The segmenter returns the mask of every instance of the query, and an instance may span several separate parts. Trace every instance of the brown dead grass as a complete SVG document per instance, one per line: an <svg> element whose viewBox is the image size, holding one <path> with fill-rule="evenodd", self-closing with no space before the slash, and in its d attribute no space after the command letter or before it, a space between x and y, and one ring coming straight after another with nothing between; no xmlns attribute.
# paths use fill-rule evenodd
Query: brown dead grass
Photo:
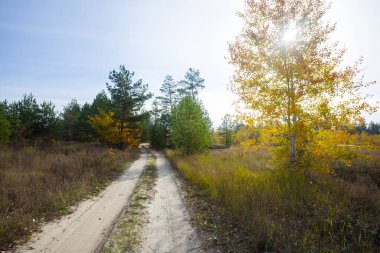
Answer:
<svg viewBox="0 0 380 253"><path fill-rule="evenodd" d="M50 220L60 215L69 213L72 205L86 197L97 194L111 180L118 176L126 168L126 164L131 162L139 156L137 150L120 151L93 144L77 143L57 143L44 148L29 147L0 149L0 250L5 250L11 248L19 241L25 240L32 231L36 230L41 222Z"/></svg>

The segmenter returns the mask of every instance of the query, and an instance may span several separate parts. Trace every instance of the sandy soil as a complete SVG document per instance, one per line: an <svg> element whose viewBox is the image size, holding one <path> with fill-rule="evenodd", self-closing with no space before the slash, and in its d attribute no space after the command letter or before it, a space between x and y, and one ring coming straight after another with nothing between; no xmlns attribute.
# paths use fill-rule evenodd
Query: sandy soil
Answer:
<svg viewBox="0 0 380 253"><path fill-rule="evenodd" d="M97 252L100 250L113 226L115 219L117 219L123 209L127 204L129 198L142 171L148 159L146 152L143 152L138 160L133 163L118 180L114 182L96 198L87 200L81 203L74 212L58 221L46 224L38 234L34 235L28 243L16 249L16 252L49 252L76 253Z"/></svg>
<svg viewBox="0 0 380 253"><path fill-rule="evenodd" d="M148 222L145 226L143 232L141 250L142 253L148 253L153 252L158 253L171 252L175 253L190 252L203 252L200 247L201 245L194 230L189 223L189 216L184 201L181 196L182 192L179 186L179 182L167 159L160 152L154 152L157 158L157 164L158 176L155 188L155 194L153 199L147 208L147 216Z"/></svg>

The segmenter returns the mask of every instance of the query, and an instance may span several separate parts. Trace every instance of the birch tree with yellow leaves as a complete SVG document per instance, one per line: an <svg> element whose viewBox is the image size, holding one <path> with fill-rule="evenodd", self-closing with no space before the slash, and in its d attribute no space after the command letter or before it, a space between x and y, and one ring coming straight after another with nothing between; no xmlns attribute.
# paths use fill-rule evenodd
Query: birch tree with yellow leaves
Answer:
<svg viewBox="0 0 380 253"><path fill-rule="evenodd" d="M253 141L247 144L260 145L265 144L282 151L282 155L291 169L298 166L313 158L323 160L349 150L345 142L349 140L348 129L355 124L363 121L363 113L374 113L378 107L366 103L367 95L361 94L361 89L376 82L365 82L360 69L362 58L350 66L342 66L346 50L340 47L338 42L331 41L331 35L335 29L335 24L326 21L325 15L331 5L323 0L245 0L245 12L237 14L244 20L244 27L241 33L229 46L230 56L229 60L235 69L230 89L240 97L243 107L240 116L248 125L262 129L260 144ZM335 139L329 135L340 136Z"/></svg>

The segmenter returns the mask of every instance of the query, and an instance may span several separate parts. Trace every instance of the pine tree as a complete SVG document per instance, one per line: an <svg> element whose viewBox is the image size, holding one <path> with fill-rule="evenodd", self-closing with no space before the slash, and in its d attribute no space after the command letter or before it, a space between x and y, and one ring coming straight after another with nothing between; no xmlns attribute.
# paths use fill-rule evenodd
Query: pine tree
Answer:
<svg viewBox="0 0 380 253"><path fill-rule="evenodd" d="M200 77L200 71L196 69L190 68L189 69L185 75L185 79L180 81L179 83L180 89L179 87L178 92L183 96L191 96L194 100L197 93L198 95L198 90L205 88L204 83L204 79Z"/></svg>
<svg viewBox="0 0 380 253"><path fill-rule="evenodd" d="M114 70L110 72L109 77L110 81L113 83L112 85L107 83L107 88L111 96L111 100L113 108L115 113L115 117L118 118L120 125L119 130L121 135L123 135L125 122L126 123L127 121L130 128L137 128L137 122L141 121L147 114L139 114L139 112L143 106L146 100L147 100L153 96L148 90L148 85L142 83L144 82L140 79L133 83L134 72L131 72L125 68L122 64L119 68L119 72ZM120 148L124 148L124 144L122 141L120 144ZM132 131L136 133L139 131Z"/></svg>
<svg viewBox="0 0 380 253"><path fill-rule="evenodd" d="M218 133L222 136L223 140L224 143L226 147L230 147L232 143L232 139L234 130L234 125L231 118L231 115L227 114L223 117L220 127L218 129Z"/></svg>
<svg viewBox="0 0 380 253"><path fill-rule="evenodd" d="M64 139L69 140L78 140L79 138L79 128L81 112L81 107L78 103L77 100L73 99L72 101L63 108L62 119L63 117L63 135Z"/></svg>
<svg viewBox="0 0 380 253"><path fill-rule="evenodd" d="M197 101L190 96L186 96L173 108L172 119L172 128L173 140L175 147L181 150L184 154L188 155L196 153L200 153L204 151L211 146L211 122L207 114L198 101Z"/></svg>
<svg viewBox="0 0 380 253"><path fill-rule="evenodd" d="M166 113L170 113L173 107L175 99L175 96L177 92L177 83L176 83L171 75L167 75L160 89L162 95L156 98L160 101L160 103L163 109Z"/></svg>

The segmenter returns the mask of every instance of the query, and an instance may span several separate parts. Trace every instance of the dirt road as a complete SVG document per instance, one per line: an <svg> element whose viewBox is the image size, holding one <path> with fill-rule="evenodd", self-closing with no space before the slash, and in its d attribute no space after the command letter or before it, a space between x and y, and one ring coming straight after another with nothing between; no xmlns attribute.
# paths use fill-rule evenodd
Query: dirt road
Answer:
<svg viewBox="0 0 380 253"><path fill-rule="evenodd" d="M153 152L157 159L157 167L158 177L155 188L155 194L153 200L147 207L148 217L148 222L144 228L141 249L141 253L148 253L152 252L159 253L174 252L172 253L191 252L203 252L200 247L200 243L194 231L189 222L189 216L184 202L181 196L181 190L178 184L179 182L174 173L167 159L160 152Z"/></svg>
<svg viewBox="0 0 380 253"><path fill-rule="evenodd" d="M143 152L138 160L134 162L130 168L117 180L110 185L99 197L82 202L74 212L58 221L50 223L44 226L41 233L37 234L25 245L17 249L16 252L34 252L75 253L98 252L112 227L113 223L126 205L137 181L149 157L143 148Z"/></svg>
<svg viewBox="0 0 380 253"><path fill-rule="evenodd" d="M117 221L124 208L128 208L128 200L132 193L137 181L147 162L149 156L144 148L141 156L124 174L96 198L87 200L80 204L73 213L57 221L44 225L41 233L35 234L28 243L16 249L16 252L44 252L81 253L100 252L106 241L114 225ZM142 236L141 243L137 248L144 253L156 252L161 253L203 252L199 241L194 230L189 223L189 217L182 195L178 180L168 161L161 152L153 152L157 158L157 171L158 175L152 201L146 204L147 222L141 232Z"/></svg>

